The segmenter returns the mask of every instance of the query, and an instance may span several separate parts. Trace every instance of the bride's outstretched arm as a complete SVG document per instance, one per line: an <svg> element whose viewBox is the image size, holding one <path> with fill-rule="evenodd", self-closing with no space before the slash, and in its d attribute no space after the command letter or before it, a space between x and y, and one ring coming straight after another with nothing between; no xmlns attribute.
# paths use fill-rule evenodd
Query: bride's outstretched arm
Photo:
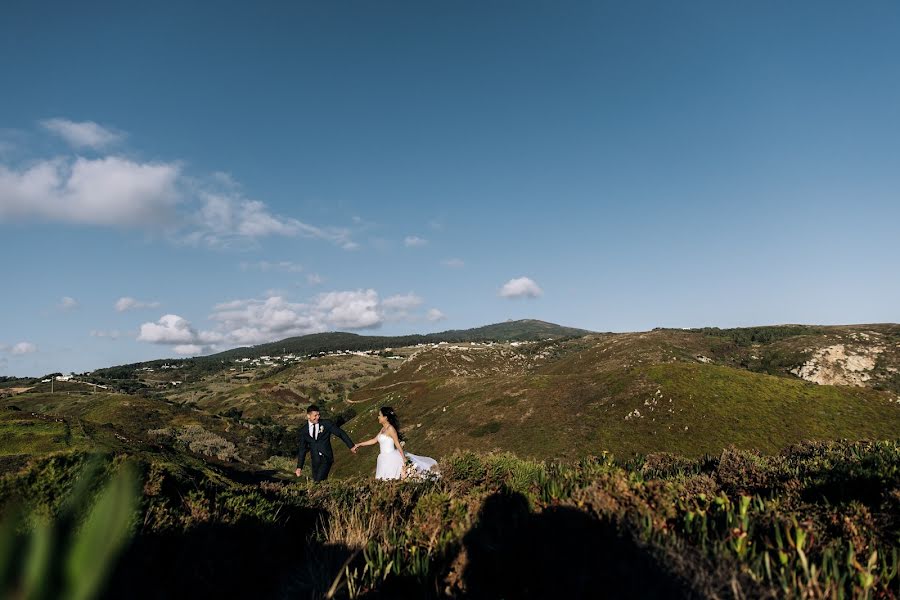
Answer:
<svg viewBox="0 0 900 600"><path fill-rule="evenodd" d="M363 446L369 446L378 443L377 436L373 438L362 442L359 442L353 447L356 448Z"/></svg>

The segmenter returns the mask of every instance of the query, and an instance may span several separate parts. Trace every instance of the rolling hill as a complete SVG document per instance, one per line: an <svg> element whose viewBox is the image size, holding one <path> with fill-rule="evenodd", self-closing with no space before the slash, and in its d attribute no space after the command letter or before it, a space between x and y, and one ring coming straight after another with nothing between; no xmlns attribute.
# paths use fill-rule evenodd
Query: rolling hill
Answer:
<svg viewBox="0 0 900 600"><path fill-rule="evenodd" d="M641 333L593 335L576 339L521 345L442 346L418 353L393 372L352 393L349 400L359 415L346 425L355 437L367 437L376 431L375 412L380 405L391 404L404 420L411 451L440 457L460 447L483 452L506 450L528 457L570 459L610 451L619 456L665 452L695 457L731 446L774 453L802 440L896 438L900 428L900 327L893 325L844 327L780 327L733 330L657 330ZM347 460L338 470L348 474L367 467Z"/></svg>
<svg viewBox="0 0 900 600"><path fill-rule="evenodd" d="M718 453L730 445L772 454L802 440L895 439L900 428L900 325L811 326L792 325L733 329L663 329L633 333L590 333L536 321L519 321L442 334L449 339L396 347L398 339L333 333L297 338L312 355L284 365L209 358L178 362L169 370L131 368L128 380L107 379L131 393L68 391L52 393L41 384L4 401L22 410L6 416L3 439L10 447L5 455L20 457L60 446L61 441L116 444L124 438L140 447L162 447L251 470L261 468L277 453L280 466L288 473L294 428L303 422L306 404L318 402L328 417L339 419L356 440L375 434L377 407L388 404L399 410L411 451L440 458L460 449L482 452L509 451L534 459L574 459L609 451L620 457L663 452L692 457ZM26 412L66 418L69 434L61 435L53 423L33 423L41 438L29 447L20 433ZM373 469L374 451L355 458L339 447L336 475L368 474ZM377 352L311 353L319 346L351 351L354 343ZM76 419L94 435L71 437ZM196 368L203 359L215 369ZM251 349L261 354L274 346ZM93 375L104 381L102 369Z"/></svg>

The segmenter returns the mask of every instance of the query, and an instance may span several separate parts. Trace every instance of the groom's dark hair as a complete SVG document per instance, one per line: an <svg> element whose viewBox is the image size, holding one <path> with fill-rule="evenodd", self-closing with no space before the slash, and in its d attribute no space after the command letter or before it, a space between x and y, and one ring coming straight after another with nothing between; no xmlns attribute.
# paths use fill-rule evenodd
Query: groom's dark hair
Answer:
<svg viewBox="0 0 900 600"><path fill-rule="evenodd" d="M314 412L321 412L318 406L314 404L308 406L306 413L308 414Z"/></svg>

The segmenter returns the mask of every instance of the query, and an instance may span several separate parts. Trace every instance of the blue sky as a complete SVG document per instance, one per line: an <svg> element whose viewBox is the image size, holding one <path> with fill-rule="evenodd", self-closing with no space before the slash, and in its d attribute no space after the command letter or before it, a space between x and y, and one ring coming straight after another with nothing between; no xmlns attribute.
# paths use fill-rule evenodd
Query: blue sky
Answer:
<svg viewBox="0 0 900 600"><path fill-rule="evenodd" d="M190 3L36 3L14 0L0 7L0 243L4 273L0 307L0 374L35 375L212 351L323 330L392 334L466 328L514 318L535 318L602 331L633 331L655 327L736 326L793 322L826 324L898 321L900 235L900 5L895 2L634 2L450 2Z"/></svg>

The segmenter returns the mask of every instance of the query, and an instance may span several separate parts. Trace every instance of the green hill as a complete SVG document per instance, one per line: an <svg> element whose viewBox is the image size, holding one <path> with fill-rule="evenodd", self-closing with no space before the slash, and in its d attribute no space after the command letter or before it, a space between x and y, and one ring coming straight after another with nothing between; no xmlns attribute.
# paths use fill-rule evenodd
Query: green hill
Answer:
<svg viewBox="0 0 900 600"><path fill-rule="evenodd" d="M797 328L783 335L756 330L755 335L769 342L746 341L746 332L659 330L644 333L595 335L577 339L517 346L499 345L468 350L439 347L418 354L395 371L352 393L349 400L359 415L346 425L356 438L367 438L378 429L375 412L380 405L391 404L403 418L411 452L441 457L460 447L483 452L505 449L526 457L572 459L606 450L621 456L665 451L691 457L718 453L728 445L773 453L802 440L896 438L900 427L900 397L897 393L897 326L873 326L865 328ZM853 357L845 374L834 364L831 376L858 376L865 385L818 385L791 372L837 344ZM353 459L338 468L341 473L364 472L372 466ZM869 371L852 370L872 353L876 356ZM823 363L816 374L827 371Z"/></svg>

